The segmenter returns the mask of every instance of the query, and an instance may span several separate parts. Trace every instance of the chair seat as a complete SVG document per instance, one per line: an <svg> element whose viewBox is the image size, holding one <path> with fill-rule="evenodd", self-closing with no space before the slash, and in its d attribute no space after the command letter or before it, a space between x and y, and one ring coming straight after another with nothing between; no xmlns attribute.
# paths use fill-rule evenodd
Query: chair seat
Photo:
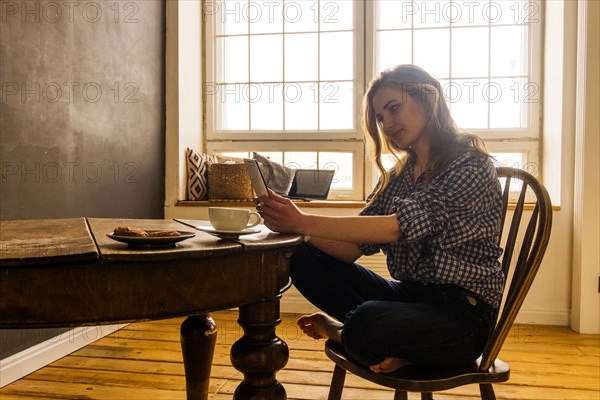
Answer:
<svg viewBox="0 0 600 400"><path fill-rule="evenodd" d="M450 371L426 369L412 365L408 365L397 370L392 373L375 373L350 359L341 345L329 340L325 344L325 353L334 363L345 370L363 378L386 387L407 391L418 392L433 392L445 390L468 384L493 383L508 381L510 374L509 365L497 358L489 371L479 371L479 360L464 368Z"/></svg>

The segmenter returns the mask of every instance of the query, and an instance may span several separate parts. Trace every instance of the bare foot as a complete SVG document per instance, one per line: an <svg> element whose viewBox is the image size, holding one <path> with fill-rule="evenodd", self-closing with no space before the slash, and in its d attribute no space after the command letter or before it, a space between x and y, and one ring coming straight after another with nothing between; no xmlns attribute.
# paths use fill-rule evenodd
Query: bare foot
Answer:
<svg viewBox="0 0 600 400"><path fill-rule="evenodd" d="M402 367L411 364L407 361L399 358L395 358L391 357L392 358L387 358L382 362L378 364L370 366L371 370L376 373L389 373L397 370Z"/></svg>
<svg viewBox="0 0 600 400"><path fill-rule="evenodd" d="M320 312L300 317L297 322L302 331L309 336L315 339L330 339L337 343L341 344L341 335L344 325L340 322L321 312Z"/></svg>

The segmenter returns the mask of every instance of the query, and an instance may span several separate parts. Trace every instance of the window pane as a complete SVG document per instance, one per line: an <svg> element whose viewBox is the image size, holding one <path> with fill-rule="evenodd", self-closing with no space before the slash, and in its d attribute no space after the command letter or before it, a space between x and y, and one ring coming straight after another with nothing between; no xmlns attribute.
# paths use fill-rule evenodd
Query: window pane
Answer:
<svg viewBox="0 0 600 400"><path fill-rule="evenodd" d="M314 150L310 152L284 152L285 165L290 168L303 169L315 169L317 165L317 154Z"/></svg>
<svg viewBox="0 0 600 400"><path fill-rule="evenodd" d="M320 27L321 31L344 30L351 30L353 27L353 11L354 1L342 0L326 0L320 2Z"/></svg>
<svg viewBox="0 0 600 400"><path fill-rule="evenodd" d="M498 152L491 153L499 167L509 167L523 169L524 161L524 154L519 152L509 152L511 153L505 152L500 153Z"/></svg>
<svg viewBox="0 0 600 400"><path fill-rule="evenodd" d="M353 129L354 125L354 107L353 96L354 94L352 82L328 82L320 84L320 129Z"/></svg>
<svg viewBox="0 0 600 400"><path fill-rule="evenodd" d="M492 75L501 76L521 76L527 74L527 29L522 26L508 26L506 27L493 27L491 30L491 45L494 50L491 54L491 71Z"/></svg>
<svg viewBox="0 0 600 400"><path fill-rule="evenodd" d="M484 80L470 79L472 80L455 80L450 84L451 90L451 101L450 105L452 114L458 126L468 129L483 128L488 128L488 103L484 99L488 82Z"/></svg>
<svg viewBox="0 0 600 400"><path fill-rule="evenodd" d="M514 18L514 10L519 8L519 0L516 1L513 0L509 1L492 1L482 7L483 11L484 17L489 23L515 23Z"/></svg>
<svg viewBox="0 0 600 400"><path fill-rule="evenodd" d="M263 33L274 33L283 31L283 23L282 8L283 6L281 1L265 0L251 0L244 5L243 14L248 21L250 26L250 34Z"/></svg>
<svg viewBox="0 0 600 400"><path fill-rule="evenodd" d="M294 34L286 35L285 40L285 77L286 81L314 81L318 80L318 33L310 33L308 34Z"/></svg>
<svg viewBox="0 0 600 400"><path fill-rule="evenodd" d="M487 2L483 2L470 0L453 0L447 7L446 15L448 15L453 26L480 25L488 25L488 16L487 18L489 5Z"/></svg>
<svg viewBox="0 0 600 400"><path fill-rule="evenodd" d="M389 170L394 166L397 161L395 157L390 154L382 154L381 160L384 168L387 170Z"/></svg>
<svg viewBox="0 0 600 400"><path fill-rule="evenodd" d="M332 183L331 188L337 190L348 190L352 189L353 179L353 160L352 153L332 152L319 152L319 169L333 169L336 171Z"/></svg>
<svg viewBox="0 0 600 400"><path fill-rule="evenodd" d="M273 82L282 81L283 77L283 46L283 35L260 35L250 37L250 58L251 62L250 77L251 82Z"/></svg>
<svg viewBox="0 0 600 400"><path fill-rule="evenodd" d="M488 28L462 28L452 30L452 76L455 78L478 77L484 77L488 75L488 57L489 53Z"/></svg>
<svg viewBox="0 0 600 400"><path fill-rule="evenodd" d="M506 167L516 168L524 170L536 176L540 173L536 165L527 162L526 159L525 154L520 152L507 152L497 153L495 152L490 154L495 158L496 162L499 166ZM516 179L511 181L510 192L515 194L520 192L522 185L522 181ZM502 189L504 190L506 179L501 180Z"/></svg>
<svg viewBox="0 0 600 400"><path fill-rule="evenodd" d="M494 88L489 91L490 105L490 128L526 128L527 122L524 104L524 98L526 94L524 90L527 87L521 79L495 79L490 82L490 86Z"/></svg>
<svg viewBox="0 0 600 400"><path fill-rule="evenodd" d="M250 84L250 103L251 121L250 128L254 130L279 130L283 129L283 100L281 94L281 85L270 85Z"/></svg>
<svg viewBox="0 0 600 400"><path fill-rule="evenodd" d="M539 3L529 0L514 0L510 1L499 1L491 2L489 9L489 18L491 23L499 25L512 24L521 24L540 23L542 16L542 10Z"/></svg>
<svg viewBox="0 0 600 400"><path fill-rule="evenodd" d="M353 36L352 32L337 32L335 33L324 33L320 35L321 42L320 49L320 80L353 80L354 53L353 48Z"/></svg>
<svg viewBox="0 0 600 400"><path fill-rule="evenodd" d="M437 0L433 1L416 1L412 2L412 8L407 5L407 13L413 17L413 26L416 28L431 27L438 27L449 26L450 19L449 16L451 9L449 5L450 0Z"/></svg>
<svg viewBox="0 0 600 400"><path fill-rule="evenodd" d="M314 32L318 31L318 21L319 9L317 1L285 1L283 9L285 32Z"/></svg>
<svg viewBox="0 0 600 400"><path fill-rule="evenodd" d="M226 37L217 39L217 47L222 55L223 61L219 65L220 68L217 68L217 82L227 82L231 83L238 82L248 82L248 37Z"/></svg>
<svg viewBox="0 0 600 400"><path fill-rule="evenodd" d="M413 48L414 54L414 63L427 71L435 77L442 78L449 76L449 62L450 58L449 41L449 29L436 29L434 30L417 30L413 32L414 38Z"/></svg>
<svg viewBox="0 0 600 400"><path fill-rule="evenodd" d="M379 32L377 47L377 56L378 58L376 72L377 73L385 69L393 67L400 64L406 64L411 63L412 57L412 42L411 31L389 31Z"/></svg>
<svg viewBox="0 0 600 400"><path fill-rule="evenodd" d="M247 6L247 0L224 0L220 2L207 2L204 8L205 13L215 15L215 20L220 26L220 33L228 35L241 34L248 34L248 19L244 14L244 7Z"/></svg>
<svg viewBox="0 0 600 400"><path fill-rule="evenodd" d="M247 152L221 152L217 154L219 154L225 157L240 158L250 158L250 154Z"/></svg>
<svg viewBox="0 0 600 400"><path fill-rule="evenodd" d="M216 95L217 105L220 105L220 112L216 112L217 124L217 130L249 130L249 89L248 85L242 85L236 84L234 85L219 85L217 94Z"/></svg>
<svg viewBox="0 0 600 400"><path fill-rule="evenodd" d="M378 29L407 29L412 27L412 18L414 14L414 6L411 2L405 1L386 1L377 1L378 7L377 13L378 21Z"/></svg>
<svg viewBox="0 0 600 400"><path fill-rule="evenodd" d="M318 83L286 83L284 92L285 104L285 130L318 130Z"/></svg>

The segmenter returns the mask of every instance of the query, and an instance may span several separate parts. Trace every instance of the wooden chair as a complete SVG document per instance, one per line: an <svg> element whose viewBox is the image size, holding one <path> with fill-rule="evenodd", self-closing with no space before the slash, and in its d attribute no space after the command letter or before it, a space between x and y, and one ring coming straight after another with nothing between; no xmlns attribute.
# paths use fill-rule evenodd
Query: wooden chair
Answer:
<svg viewBox="0 0 600 400"><path fill-rule="evenodd" d="M429 370L409 365L389 374L377 374L356 363L346 355L342 347L331 341L325 342L325 353L336 364L332 380L328 400L340 400L347 371L378 384L395 389L394 400L408 400L408 392L420 392L422 400L433 399L432 393L469 384L479 384L482 400L496 400L492 384L509 380L510 370L509 366L497 357L529 289L533 281L546 249L551 231L552 215L551 201L546 190L532 175L519 169L500 167L496 170L500 179L505 179L503 194L503 204L501 230L506 238L501 263L508 285L495 327L479 359L471 365L459 370ZM515 185L515 179L522 182L519 195L510 224L506 233L504 228L511 184ZM531 205L532 211L527 222L528 213L524 213L524 209L530 207L529 198L525 195L528 187L534 195L535 203ZM515 263L514 258L519 253Z"/></svg>

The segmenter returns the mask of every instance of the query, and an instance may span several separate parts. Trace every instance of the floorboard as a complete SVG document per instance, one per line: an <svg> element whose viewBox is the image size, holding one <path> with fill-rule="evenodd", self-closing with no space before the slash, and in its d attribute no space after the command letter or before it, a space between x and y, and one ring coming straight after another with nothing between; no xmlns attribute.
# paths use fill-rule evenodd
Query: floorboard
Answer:
<svg viewBox="0 0 600 400"><path fill-rule="evenodd" d="M179 330L182 318L132 324L1 389L0 400L88 399L93 400L132 399L149 400L185 400L185 383L179 339ZM498 399L539 400L600 400L600 335L580 335L565 327L526 325L516 325L505 343L500 357L511 365L511 378L509 382L494 386ZM286 367L278 373L278 378L285 386L290 400L307 400L326 399L333 366L323 352L323 342L311 339L301 334L295 323L297 315L284 315L277 331L279 336L287 342L290 349L290 359ZM236 324L237 313L232 310L212 314L219 328L211 377L210 398L214 400L230 399L243 376L230 365L229 352L231 344L242 336L242 329ZM389 390L348 374L344 391L344 400L366 400L393 399L393 393ZM472 385L436 394L435 400L471 400L479 398L477 386ZM419 395L411 393L409 399L420 399Z"/></svg>

